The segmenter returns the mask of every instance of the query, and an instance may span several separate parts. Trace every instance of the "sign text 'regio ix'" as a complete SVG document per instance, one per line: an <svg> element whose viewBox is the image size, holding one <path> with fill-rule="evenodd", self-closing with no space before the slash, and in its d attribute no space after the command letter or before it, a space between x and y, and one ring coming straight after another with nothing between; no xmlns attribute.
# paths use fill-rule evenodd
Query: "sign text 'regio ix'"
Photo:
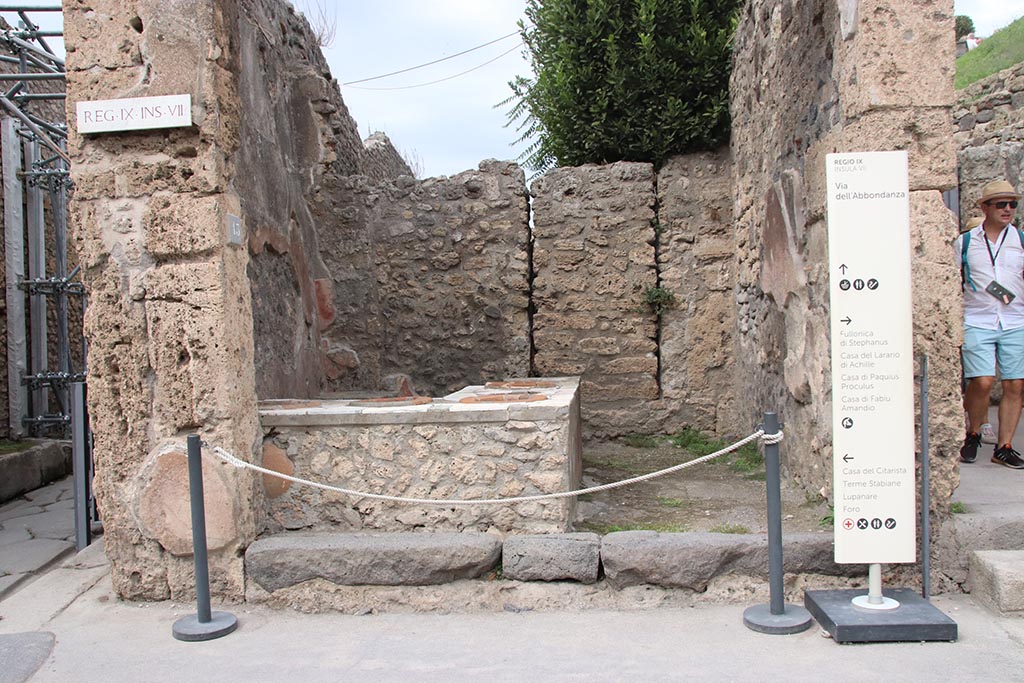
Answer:
<svg viewBox="0 0 1024 683"><path fill-rule="evenodd" d="M78 132L84 134L106 132L192 126L191 94L90 101L76 102L76 118Z"/></svg>
<svg viewBox="0 0 1024 683"><path fill-rule="evenodd" d="M831 343L835 560L840 563L895 563L916 561L916 514L910 234L909 229L909 189L906 151L828 154L826 164L831 320Z"/></svg>

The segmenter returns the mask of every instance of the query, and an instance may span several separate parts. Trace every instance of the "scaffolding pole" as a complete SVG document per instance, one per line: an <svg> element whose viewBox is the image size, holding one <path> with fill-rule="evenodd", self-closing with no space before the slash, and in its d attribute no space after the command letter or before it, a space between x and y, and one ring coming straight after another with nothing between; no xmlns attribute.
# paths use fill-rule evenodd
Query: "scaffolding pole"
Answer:
<svg viewBox="0 0 1024 683"><path fill-rule="evenodd" d="M27 373L27 359L24 297L19 285L25 276L24 235L23 186L20 175L22 168L22 153L16 119L4 117L0 125L0 145L2 149L2 162L3 178L6 281L7 357L9 426L11 438L21 438L26 432L21 420L28 412L28 398L21 380Z"/></svg>
<svg viewBox="0 0 1024 683"><path fill-rule="evenodd" d="M43 211L43 192L37 178L31 176L26 185L26 200L28 231L28 275L31 280L38 280L46 277L45 219ZM30 358L32 374L37 376L48 371L48 358L47 297L43 292L29 292ZM37 415L45 414L48 409L48 390L41 386L31 390L31 412ZM25 165L35 171L40 160L39 142L34 139L27 139L23 142Z"/></svg>

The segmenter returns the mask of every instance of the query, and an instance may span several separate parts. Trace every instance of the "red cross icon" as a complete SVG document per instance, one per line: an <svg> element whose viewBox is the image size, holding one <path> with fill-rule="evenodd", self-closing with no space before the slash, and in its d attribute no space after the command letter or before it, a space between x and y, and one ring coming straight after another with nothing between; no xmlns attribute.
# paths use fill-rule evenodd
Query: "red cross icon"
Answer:
<svg viewBox="0 0 1024 683"><path fill-rule="evenodd" d="M853 528L854 526L854 522L852 519L848 518L843 520L843 528L848 530Z"/></svg>

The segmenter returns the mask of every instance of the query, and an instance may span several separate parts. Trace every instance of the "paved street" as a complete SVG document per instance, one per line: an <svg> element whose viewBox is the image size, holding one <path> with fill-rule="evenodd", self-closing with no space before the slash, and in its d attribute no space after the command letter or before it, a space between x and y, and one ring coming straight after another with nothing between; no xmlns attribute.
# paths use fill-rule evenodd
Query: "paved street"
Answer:
<svg viewBox="0 0 1024 683"><path fill-rule="evenodd" d="M36 573L74 550L74 522L72 476L25 494L21 497L0 506L0 598Z"/></svg>
<svg viewBox="0 0 1024 683"><path fill-rule="evenodd" d="M196 643L179 642L170 635L175 620L193 612L194 606L168 603L122 603L113 595L102 557L94 545L69 566L53 570L0 603L0 658L15 663L30 657L35 637L42 667L29 678L14 678L16 666L0 666L0 683L90 681L109 683L149 681L426 681L658 681L681 680L746 681L797 680L863 681L910 680L1018 680L1024 664L1024 620L995 617L963 595L939 596L933 603L960 624L959 642L838 645L815 628L797 635L775 636L752 632L741 623L745 605L719 605L692 609L474 614L311 615L246 606L228 607L239 618L239 630L218 640ZM52 655L46 656L47 633L55 635ZM15 653L4 646L22 645Z"/></svg>

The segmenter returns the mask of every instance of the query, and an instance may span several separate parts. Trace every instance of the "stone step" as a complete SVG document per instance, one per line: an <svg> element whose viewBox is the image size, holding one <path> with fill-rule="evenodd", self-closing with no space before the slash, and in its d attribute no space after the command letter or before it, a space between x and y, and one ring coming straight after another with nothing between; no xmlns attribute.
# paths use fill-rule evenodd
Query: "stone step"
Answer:
<svg viewBox="0 0 1024 683"><path fill-rule="evenodd" d="M316 533L297 533L291 532L259 539L249 546L245 555L245 570L247 577L269 592L288 587L316 578L321 578L338 585L431 585L478 577L493 569L500 559L502 542L496 535L477 532L447 533L386 532Z"/></svg>
<svg viewBox="0 0 1024 683"><path fill-rule="evenodd" d="M646 584L703 591L714 577L731 574L768 578L769 556L767 536L751 534L681 533L661 533L653 531L622 531L608 534L602 538L601 559L607 581L616 588ZM837 576L862 576L867 573L864 565L838 564L834 561L833 538L831 534L787 534L783 540L783 568L786 573L810 573Z"/></svg>
<svg viewBox="0 0 1024 683"><path fill-rule="evenodd" d="M508 536L504 542L502 552L503 575L506 579L520 581L550 581L571 580L590 585L598 580L600 568L600 555L601 537L594 533L578 532L576 533Z"/></svg>
<svg viewBox="0 0 1024 683"><path fill-rule="evenodd" d="M502 562L504 578L513 581L572 581L590 585L599 580L602 565L608 584L615 589L644 585L703 591L715 577L732 574L768 579L768 547L765 535L737 535L706 533L662 533L651 531L612 532L602 538L592 533L510 535L502 541L495 535L476 532L451 533L383 532L289 532L257 540L246 550L246 577L269 593L319 578L339 586L423 586L481 577ZM827 534L790 534L784 541L784 571L791 573L810 573L840 576L864 576L863 565L839 565L834 562L832 536Z"/></svg>
<svg viewBox="0 0 1024 683"><path fill-rule="evenodd" d="M968 581L969 565L973 553L977 551L998 551L1024 548L1024 505L1005 502L999 505L970 504L970 512L955 514L942 526L936 544L936 564L947 578L957 584L963 585Z"/></svg>
<svg viewBox="0 0 1024 683"><path fill-rule="evenodd" d="M969 583L971 595L988 608L1003 615L1024 617L1024 572L1020 571L1024 563L1024 550L976 550L971 553L969 564Z"/></svg>

